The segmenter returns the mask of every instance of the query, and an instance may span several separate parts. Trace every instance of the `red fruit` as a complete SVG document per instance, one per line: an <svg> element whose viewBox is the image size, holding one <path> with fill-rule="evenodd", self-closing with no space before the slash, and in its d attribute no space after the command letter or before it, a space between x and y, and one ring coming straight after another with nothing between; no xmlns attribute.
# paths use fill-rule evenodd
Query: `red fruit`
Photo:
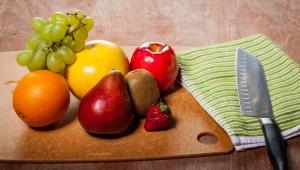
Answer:
<svg viewBox="0 0 300 170"><path fill-rule="evenodd" d="M168 127L171 121L171 117L169 114L170 112L167 106L167 105L160 101L161 102L151 105L146 114L146 120L144 126L145 130L149 131L153 131L160 130L164 129Z"/></svg>
<svg viewBox="0 0 300 170"><path fill-rule="evenodd" d="M79 111L78 116L79 121L82 126L87 132L95 134L120 134L128 129L134 117L133 109L130 97L127 88L126 82L122 73L118 71L112 71L104 76L88 94L84 96L80 103L78 111Z"/></svg>
<svg viewBox="0 0 300 170"><path fill-rule="evenodd" d="M162 43L156 42L147 42L145 43L144 43L135 50L131 59L130 64L131 70L138 69L145 69L152 73L152 74L158 82L159 86L161 92L165 91L173 85L176 79L178 72L178 67L175 54L172 48L168 45Z"/></svg>

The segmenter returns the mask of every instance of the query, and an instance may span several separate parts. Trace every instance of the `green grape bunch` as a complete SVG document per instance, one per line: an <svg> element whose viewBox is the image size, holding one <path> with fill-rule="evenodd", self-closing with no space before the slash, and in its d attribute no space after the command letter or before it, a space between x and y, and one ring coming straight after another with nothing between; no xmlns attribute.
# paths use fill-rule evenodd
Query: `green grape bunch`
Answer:
<svg viewBox="0 0 300 170"><path fill-rule="evenodd" d="M66 65L74 63L76 59L75 53L81 51L85 46L85 42L88 37L88 32L93 28L94 24L94 20L91 18L86 16L83 12L79 10L75 10L74 12L68 13L57 12L53 13L51 17L47 20L40 17L34 17L31 22L31 26L33 30L33 32L26 45L26 48L18 54L16 59L17 63L21 66L26 66L31 71L45 69L58 73L62 73Z"/></svg>

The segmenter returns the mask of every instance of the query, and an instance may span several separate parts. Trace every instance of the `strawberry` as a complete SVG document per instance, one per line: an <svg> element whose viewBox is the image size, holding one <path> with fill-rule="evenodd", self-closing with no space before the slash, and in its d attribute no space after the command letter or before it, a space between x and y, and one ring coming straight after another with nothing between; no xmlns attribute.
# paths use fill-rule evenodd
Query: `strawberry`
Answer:
<svg viewBox="0 0 300 170"><path fill-rule="evenodd" d="M149 131L153 131L160 130L164 129L168 127L171 121L171 118L169 109L167 105L161 101L161 98L159 102L152 105L151 105L146 114L146 120L144 126L145 130Z"/></svg>

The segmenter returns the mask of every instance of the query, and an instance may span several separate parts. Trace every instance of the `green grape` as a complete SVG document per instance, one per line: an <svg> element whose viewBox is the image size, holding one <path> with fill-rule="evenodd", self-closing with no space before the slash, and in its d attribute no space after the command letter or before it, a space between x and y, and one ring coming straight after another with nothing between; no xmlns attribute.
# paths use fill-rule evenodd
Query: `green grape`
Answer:
<svg viewBox="0 0 300 170"><path fill-rule="evenodd" d="M93 19L89 17L86 17L82 19L82 22L86 25L84 26L87 30L88 31L92 29L94 25L94 20Z"/></svg>
<svg viewBox="0 0 300 170"><path fill-rule="evenodd" d="M81 19L86 16L84 14L81 10L75 10L74 12L78 19Z"/></svg>
<svg viewBox="0 0 300 170"><path fill-rule="evenodd" d="M47 46L46 46L43 48L38 48L41 49L47 54L52 51L52 49L49 45L48 47L48 43Z"/></svg>
<svg viewBox="0 0 300 170"><path fill-rule="evenodd" d="M25 50L29 50L34 51L35 49L31 47L27 44L26 43Z"/></svg>
<svg viewBox="0 0 300 170"><path fill-rule="evenodd" d="M70 28L71 32L77 28L80 22L79 21L76 16L72 15L67 15L68 26L69 24L70 26Z"/></svg>
<svg viewBox="0 0 300 170"><path fill-rule="evenodd" d="M39 17L34 17L31 21L31 26L33 30L39 33L42 32L43 28L47 25L47 23L43 18Z"/></svg>
<svg viewBox="0 0 300 170"><path fill-rule="evenodd" d="M76 47L75 45L75 50L73 51L78 52L84 49L85 45L85 41L75 41Z"/></svg>
<svg viewBox="0 0 300 170"><path fill-rule="evenodd" d="M18 54L16 59L17 63L21 66L26 66L29 61L31 60L33 53L33 51L29 50L24 50L22 51Z"/></svg>
<svg viewBox="0 0 300 170"><path fill-rule="evenodd" d="M80 41L72 40L69 45L66 46L70 48L75 52L78 52L82 50L85 46L85 41Z"/></svg>
<svg viewBox="0 0 300 170"><path fill-rule="evenodd" d="M84 41L86 40L88 36L88 32L86 28L84 27L82 27L73 32L73 36L76 41Z"/></svg>
<svg viewBox="0 0 300 170"><path fill-rule="evenodd" d="M43 41L43 37L39 34L33 34L30 38L27 43L27 46L31 48L32 49L36 49L41 42Z"/></svg>
<svg viewBox="0 0 300 170"><path fill-rule="evenodd" d="M72 40L69 44L65 45L70 48L75 52L78 52L82 50L83 48L84 50L85 45L85 41L80 41Z"/></svg>
<svg viewBox="0 0 300 170"><path fill-rule="evenodd" d="M65 75L65 67L61 69L58 73L59 74L63 76Z"/></svg>
<svg viewBox="0 0 300 170"><path fill-rule="evenodd" d="M47 57L47 66L50 71L55 72L60 72L65 66L65 65L61 59L60 59L58 54L55 52L51 52Z"/></svg>
<svg viewBox="0 0 300 170"><path fill-rule="evenodd" d="M47 23L50 24L54 24L56 22L54 18L50 17L49 19L48 17Z"/></svg>
<svg viewBox="0 0 300 170"><path fill-rule="evenodd" d="M74 51L75 51L76 47L76 41L72 39L72 40L69 41L67 45L66 43L65 45L70 48Z"/></svg>
<svg viewBox="0 0 300 170"><path fill-rule="evenodd" d="M56 20L54 18L50 17L51 18L48 18L47 22L48 24L52 24L56 23Z"/></svg>
<svg viewBox="0 0 300 170"><path fill-rule="evenodd" d="M50 40L54 42L58 42L59 41L63 38L64 38L65 34L66 34L67 28L63 23L59 22L58 22L54 24L53 25L50 30L49 35L50 33Z"/></svg>
<svg viewBox="0 0 300 170"><path fill-rule="evenodd" d="M42 35L45 40L50 41L51 40L51 36L50 32L53 25L54 24L49 24L45 26L42 32Z"/></svg>
<svg viewBox="0 0 300 170"><path fill-rule="evenodd" d="M55 12L55 14L54 12L49 20L50 23L53 24L58 23L56 22L61 22L66 25L67 25L67 15L61 12Z"/></svg>
<svg viewBox="0 0 300 170"><path fill-rule="evenodd" d="M72 15L67 15L67 20L69 25L75 25L75 26L79 25L79 21L76 16Z"/></svg>
<svg viewBox="0 0 300 170"><path fill-rule="evenodd" d="M55 22L52 20L51 21L51 17L49 18L48 18L46 22L48 23L46 24L51 24Z"/></svg>
<svg viewBox="0 0 300 170"><path fill-rule="evenodd" d="M62 46L58 48L56 52L60 57L60 58L63 62L67 64L71 64L74 63L76 58L75 57L74 53L71 48L64 46Z"/></svg>
<svg viewBox="0 0 300 170"><path fill-rule="evenodd" d="M29 62L27 66L30 71L44 69L45 67L46 58L47 54L44 50L40 49L39 49L37 50L36 50L32 57L31 61Z"/></svg>
<svg viewBox="0 0 300 170"><path fill-rule="evenodd" d="M70 45L71 41L73 41L73 38L69 35L68 35L64 37L62 43L63 45L68 46Z"/></svg>
<svg viewBox="0 0 300 170"><path fill-rule="evenodd" d="M38 46L38 49L42 49L46 50L50 45L51 47L51 44L46 42L47 41L41 41Z"/></svg>

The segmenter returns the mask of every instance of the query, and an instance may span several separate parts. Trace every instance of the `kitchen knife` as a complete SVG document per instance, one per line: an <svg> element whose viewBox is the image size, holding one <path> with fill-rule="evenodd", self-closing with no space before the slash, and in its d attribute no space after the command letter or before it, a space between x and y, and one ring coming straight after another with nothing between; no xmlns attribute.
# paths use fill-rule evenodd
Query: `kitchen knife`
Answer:
<svg viewBox="0 0 300 170"><path fill-rule="evenodd" d="M288 168L286 152L283 140L279 129L274 119L270 98L265 78L264 71L262 66L256 57L250 54L244 50L239 47L236 52L236 69L239 101L242 114L246 116L254 116L259 118L261 123L266 145L268 153L274 169L283 170L289 169Z"/></svg>

